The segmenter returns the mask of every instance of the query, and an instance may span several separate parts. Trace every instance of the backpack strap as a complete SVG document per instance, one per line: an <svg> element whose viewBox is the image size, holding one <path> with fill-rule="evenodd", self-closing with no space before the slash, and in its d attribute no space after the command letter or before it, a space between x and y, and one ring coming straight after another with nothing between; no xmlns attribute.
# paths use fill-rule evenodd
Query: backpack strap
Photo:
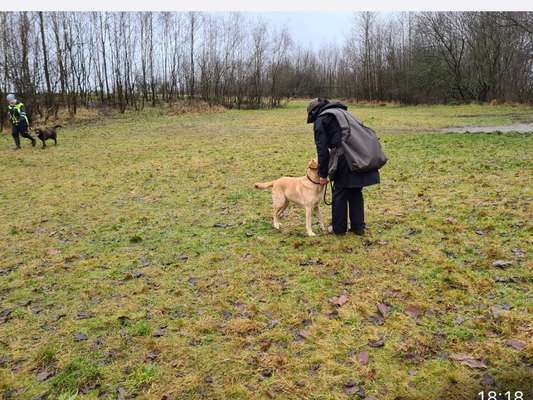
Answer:
<svg viewBox="0 0 533 400"><path fill-rule="evenodd" d="M337 108L331 108L333 109L328 109L320 113L319 116L327 114L334 115L341 129L341 141L344 142L350 133L350 126L347 115L347 111Z"/></svg>

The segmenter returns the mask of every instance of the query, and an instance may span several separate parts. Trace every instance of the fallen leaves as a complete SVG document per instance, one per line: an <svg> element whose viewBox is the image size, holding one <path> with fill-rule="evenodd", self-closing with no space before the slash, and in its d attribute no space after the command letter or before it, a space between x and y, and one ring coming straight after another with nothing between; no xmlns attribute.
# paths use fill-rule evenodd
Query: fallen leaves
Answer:
<svg viewBox="0 0 533 400"><path fill-rule="evenodd" d="M381 314L377 312L373 314L366 318L367 320L368 321L376 325L380 325L380 326L384 324L384 319Z"/></svg>
<svg viewBox="0 0 533 400"><path fill-rule="evenodd" d="M345 394L350 395L356 394L357 395L361 398L365 398L366 397L364 389L360 386L358 385L357 381L353 380L350 380L343 384L343 390Z"/></svg>
<svg viewBox="0 0 533 400"><path fill-rule="evenodd" d="M40 372L39 372L36 377L39 382L43 382L55 375L54 372L53 372L45 370Z"/></svg>
<svg viewBox="0 0 533 400"><path fill-rule="evenodd" d="M525 258L525 253L522 249L518 248L515 248L511 249L511 251L515 256L516 257L520 259Z"/></svg>
<svg viewBox="0 0 533 400"><path fill-rule="evenodd" d="M63 318L67 316L66 315L65 313L59 313L54 319L55 322L59 321Z"/></svg>
<svg viewBox="0 0 533 400"><path fill-rule="evenodd" d="M508 304L500 304L490 307L491 314L492 312L493 317L497 319L505 315L511 308L512 307Z"/></svg>
<svg viewBox="0 0 533 400"><path fill-rule="evenodd" d="M492 264L493 267L502 268L506 268L510 267L513 263L512 261L504 260L495 260Z"/></svg>
<svg viewBox="0 0 533 400"><path fill-rule="evenodd" d="M74 335L74 339L76 342L83 341L87 340L88 338L88 337L85 333L81 332L78 333Z"/></svg>
<svg viewBox="0 0 533 400"><path fill-rule="evenodd" d="M144 268L149 267L151 264L150 260L145 256L141 256L138 261L138 266Z"/></svg>
<svg viewBox="0 0 533 400"><path fill-rule="evenodd" d="M343 294L337 297L333 297L329 300L331 304L336 305L334 306L342 307L348 300L348 296L345 294Z"/></svg>
<svg viewBox="0 0 533 400"><path fill-rule="evenodd" d="M311 365L309 369L309 374L312 375L316 375L318 371L321 367L321 364L319 363L315 363Z"/></svg>
<svg viewBox="0 0 533 400"><path fill-rule="evenodd" d="M417 319L421 313L421 310L417 307L413 305L409 305L405 306L404 310L406 314L415 319Z"/></svg>
<svg viewBox="0 0 533 400"><path fill-rule="evenodd" d="M165 335L166 331L166 329L162 327L160 327L155 330L152 335L154 337L161 337Z"/></svg>
<svg viewBox="0 0 533 400"><path fill-rule="evenodd" d="M367 351L363 351L358 354L357 357L358 362L362 365L367 365L369 361L369 354Z"/></svg>
<svg viewBox="0 0 533 400"><path fill-rule="evenodd" d="M77 313L75 317L76 320L80 320L92 318L94 316L90 313L85 311L81 311Z"/></svg>
<svg viewBox="0 0 533 400"><path fill-rule="evenodd" d="M474 369L482 369L487 368L487 366L484 361L477 359L470 355L463 353L454 353L449 356L450 359L460 362L462 364Z"/></svg>
<svg viewBox="0 0 533 400"><path fill-rule="evenodd" d="M12 311L11 309L7 308L6 308L0 311L0 324L3 324L7 322L10 318Z"/></svg>
<svg viewBox="0 0 533 400"><path fill-rule="evenodd" d="M262 377L263 376L265 378L271 377L273 373L273 369L271 368L265 368L267 369L263 369L260 373Z"/></svg>
<svg viewBox="0 0 533 400"><path fill-rule="evenodd" d="M298 341L302 340L307 339L311 336L309 331L305 330L299 330L295 335L295 340Z"/></svg>
<svg viewBox="0 0 533 400"><path fill-rule="evenodd" d="M385 318L388 317L391 311L391 308L388 304L384 303L378 303L376 306L378 311L371 315L366 318L367 320L368 321L376 325L383 325L384 323Z"/></svg>
<svg viewBox="0 0 533 400"><path fill-rule="evenodd" d="M523 350L526 346L526 343L521 341L517 339L509 339L504 341L505 345L519 351Z"/></svg>
<svg viewBox="0 0 533 400"><path fill-rule="evenodd" d="M224 228L231 227L234 225L225 223L219 222L217 222L213 224L213 227L216 228Z"/></svg>
<svg viewBox="0 0 533 400"><path fill-rule="evenodd" d="M146 355L145 360L148 362L153 362L157 359L158 353L154 351L151 351Z"/></svg>
<svg viewBox="0 0 533 400"><path fill-rule="evenodd" d="M302 266L309 266L324 265L324 263L319 259L314 259L310 258L312 259L308 259L300 261L299 265Z"/></svg>
<svg viewBox="0 0 533 400"><path fill-rule="evenodd" d="M493 377L489 374L487 373L485 374L484 374L481 380L481 382L484 386L488 386L489 387L493 386L495 382Z"/></svg>
<svg viewBox="0 0 533 400"><path fill-rule="evenodd" d="M124 278L125 281L132 279L136 279L141 277L145 274L139 271L130 271L125 273Z"/></svg>
<svg viewBox="0 0 533 400"><path fill-rule="evenodd" d="M378 303L377 306L377 308L382 317L385 318L389 315L390 311L390 308L387 304L383 303Z"/></svg>
<svg viewBox="0 0 533 400"><path fill-rule="evenodd" d="M369 346L374 348L383 347L385 342L385 338L382 336L381 336L376 339L370 339L368 340L368 344Z"/></svg>
<svg viewBox="0 0 533 400"><path fill-rule="evenodd" d="M476 369L482 369L487 368L486 364L482 361L474 359L469 359L461 361L461 363L471 368Z"/></svg>

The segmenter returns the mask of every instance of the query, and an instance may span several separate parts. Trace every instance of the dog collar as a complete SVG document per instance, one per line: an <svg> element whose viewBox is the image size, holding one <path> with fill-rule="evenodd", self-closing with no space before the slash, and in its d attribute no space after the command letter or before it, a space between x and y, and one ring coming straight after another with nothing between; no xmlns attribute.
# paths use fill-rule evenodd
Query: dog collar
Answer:
<svg viewBox="0 0 533 400"><path fill-rule="evenodd" d="M308 174L306 174L307 179L313 183L319 185L320 185L320 182L317 182L310 178Z"/></svg>

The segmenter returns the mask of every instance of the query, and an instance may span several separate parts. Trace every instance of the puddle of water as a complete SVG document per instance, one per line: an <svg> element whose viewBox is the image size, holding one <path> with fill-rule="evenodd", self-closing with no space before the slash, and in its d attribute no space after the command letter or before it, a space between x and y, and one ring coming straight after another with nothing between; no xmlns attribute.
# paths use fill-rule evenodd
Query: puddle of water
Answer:
<svg viewBox="0 0 533 400"><path fill-rule="evenodd" d="M533 123L518 123L514 124L506 125L482 126L474 126L452 127L442 129L443 132L462 133L476 133L499 132L512 132L529 133L533 133Z"/></svg>

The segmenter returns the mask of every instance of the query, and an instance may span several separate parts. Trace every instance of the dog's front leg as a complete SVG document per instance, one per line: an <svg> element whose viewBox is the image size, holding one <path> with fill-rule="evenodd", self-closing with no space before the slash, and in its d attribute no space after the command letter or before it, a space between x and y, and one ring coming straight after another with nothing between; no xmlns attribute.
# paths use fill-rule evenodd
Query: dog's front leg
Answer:
<svg viewBox="0 0 533 400"><path fill-rule="evenodd" d="M319 203L318 202L315 208L317 216L317 217L319 224L320 227L323 232L326 232L326 229L324 224L323 221L320 210L319 205Z"/></svg>
<svg viewBox="0 0 533 400"><path fill-rule="evenodd" d="M316 235L312 230L312 215L313 207L305 207L306 225L306 229L308 237L309 236L316 236Z"/></svg>

